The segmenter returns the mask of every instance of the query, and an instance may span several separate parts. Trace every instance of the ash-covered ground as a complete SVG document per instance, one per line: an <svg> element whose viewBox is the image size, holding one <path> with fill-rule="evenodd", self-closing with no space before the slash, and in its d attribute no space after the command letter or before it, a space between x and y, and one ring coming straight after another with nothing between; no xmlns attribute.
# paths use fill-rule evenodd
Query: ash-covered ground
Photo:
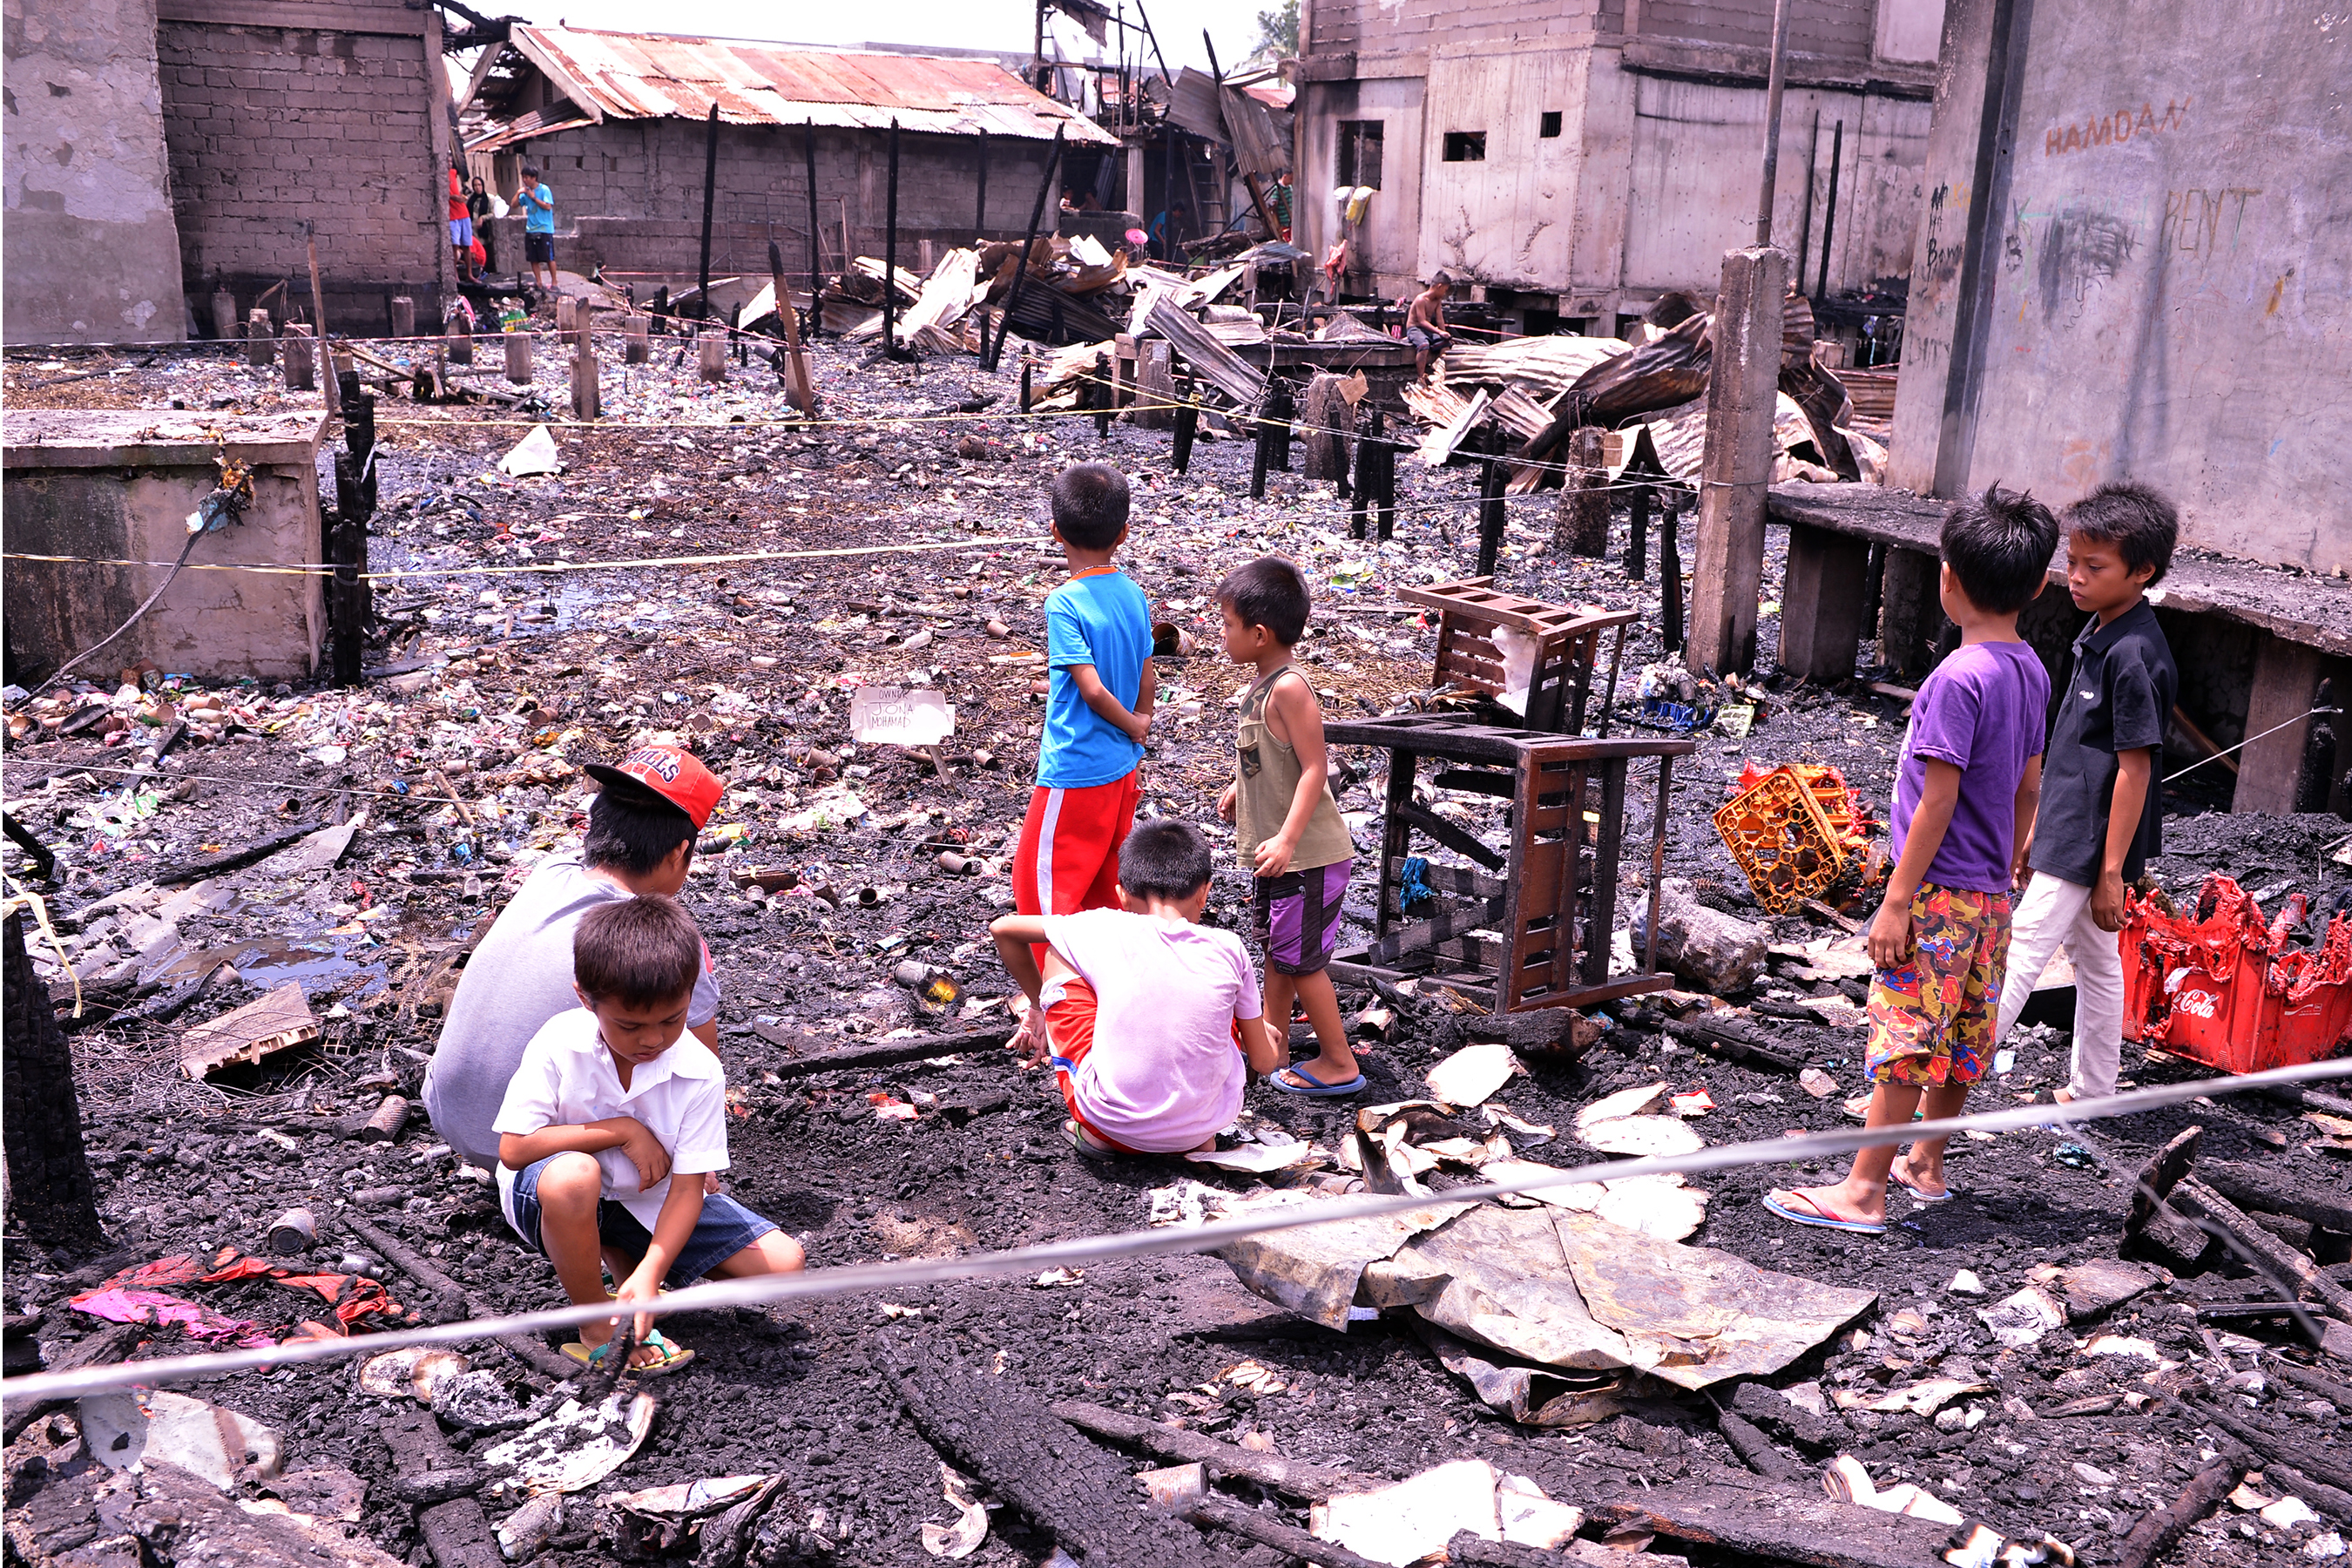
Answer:
<svg viewBox="0 0 2352 1568"><path fill-rule="evenodd" d="M357 1246L337 1215L355 1211L422 1251L491 1310L557 1304L553 1273L507 1230L485 1179L460 1171L421 1117L388 1146L344 1135L391 1084L415 1089L465 948L541 855L575 841L585 815L579 769L655 732L687 737L731 790L684 899L707 934L725 992L719 1048L738 1099L730 1189L803 1237L812 1268L983 1251L1142 1227L1152 1187L1211 1171L1074 1157L1051 1079L992 1048L866 1073L776 1079L780 1063L908 1027L949 1033L1004 1016L985 922L1000 910L1039 732L1038 605L1063 574L1045 534L1045 480L1068 461L1100 458L1129 473L1135 521L1121 563L1199 650L1166 659L1143 809L1200 823L1223 848L1210 919L1245 929L1248 884L1214 818L1242 673L1216 655L1214 583L1267 551L1299 560L1318 596L1304 658L1332 716L1383 712L1428 686L1434 633L1394 589L1468 576L1476 549L1473 476L1404 463L1395 539L1356 542L1333 491L1282 473L1251 503L1247 443L1204 439L1187 475L1171 474L1166 434L1016 413L1015 370L987 377L970 359L893 365L825 343L815 350L826 420L798 427L758 364L707 389L669 343L645 367L605 362L605 426L556 425L562 476L507 481L493 464L533 423L504 410L381 402L382 500L371 551L390 636L367 689L246 689L207 698L219 734L134 777L138 743L28 734L5 754L8 812L59 851L67 869L49 903L72 942L112 916L75 914L196 855L367 813L339 865L289 880L261 864L216 878L168 939L125 979L94 999L131 1008L214 974L173 1019L90 1023L72 1041L110 1246L102 1257L47 1257L12 1236L5 1298L52 1358L100 1328L65 1300L132 1262L263 1247L271 1219L298 1204L320 1215L322 1258ZM1399 1323L1315 1329L1244 1291L1213 1258L1097 1265L1071 1285L984 1279L671 1321L697 1363L659 1384L653 1436L605 1489L777 1471L800 1509L824 1509L844 1563L927 1563L919 1524L948 1521L936 1453L902 1412L891 1376L908 1335L1051 1398L1082 1398L1376 1479L1478 1456L1570 1501L1599 1504L1735 1458L1705 1401L1658 1385L1632 1417L1549 1432L1499 1419ZM2214 1434L2150 1394L2201 1384L2347 1468L2347 1412L2260 1371L2269 1351L2200 1334L2193 1306L2263 1294L2247 1269L2221 1262L2022 1352L2000 1347L1975 1315L2048 1267L2116 1256L2134 1173L2183 1126L2205 1128L2201 1160L2241 1160L2340 1194L2347 1168L2291 1104L2244 1098L1956 1146L1951 1204L1896 1200L1883 1239L1799 1229L1770 1218L1761 1194L1832 1170L1758 1165L1707 1176L1708 1218L1691 1240L1773 1268L1878 1291L1876 1308L1769 1384L1874 1390L1938 1375L1986 1385L1974 1426L1843 1410L1773 1433L1794 1461L1853 1452L1883 1486L1910 1479L2015 1536L2056 1535L2098 1563L2217 1451ZM1660 1079L1716 1102L1693 1127L1715 1143L1853 1126L1841 1100L1862 1090L1861 1031L1760 1016L1777 1044L1839 1080L1828 1099L1667 1038L1656 1010L1628 1005L1580 1060L1535 1055L1497 1100L1524 1121L1562 1128L1597 1095ZM1746 758L1834 763L1883 816L1904 712L1895 698L1766 681L1766 712L1745 742L1708 733L1675 774L1666 858L1713 903L1762 919L1708 819ZM345 1364L224 1377L188 1391L278 1428L286 1463L347 1466L372 1487L364 1527L388 1551L425 1560L372 1400ZM2340 893L2342 821L2228 817L2214 767L2171 788L2163 880L2179 896L2219 870L2259 892ZM8 362L12 401L258 409L287 405L274 372L193 354L138 366L77 356ZM1517 502L1498 583L1537 597L1642 609L1625 646L1617 733L1642 664L1661 657L1657 578L1627 579L1622 512L1610 560L1554 554L1550 495ZM1309 1102L1254 1088L1249 1113L1329 1148L1359 1106L1421 1097L1423 1073L1465 1041L1462 1016L1423 999L1362 1050L1371 1086L1356 1102ZM180 1032L292 977L326 1026L320 1043L195 1084L176 1074ZM958 710L942 761L848 742L852 689L929 684ZM2325 1527L2280 1527L2226 1505L2168 1559L2200 1565L2302 1563ZM2067 1037L2032 1027L1979 1103L2003 1106L2064 1081ZM284 1331L301 1314L280 1287L191 1287L208 1306ZM1041 1563L1053 1544L1005 1508L971 1563ZM947 969L964 993L950 1014L928 1010L889 973L909 957ZM1359 846L1376 845L1383 756L1349 752ZM544 1560L608 1561L581 1509ZM797 870L799 889L760 900L733 880L748 866ZM1654 773L1635 769L1628 835L1645 844ZM2126 1057L2126 1079L2161 1084L2201 1069ZM2096 1334L2144 1342L2158 1360L2077 1349ZM1260 1396L1223 1375L1247 1360L1285 1387ZM913 1121L877 1120L876 1092L924 1108ZM1775 973L1741 1003L1812 992ZM988 863L976 878L940 869L943 847ZM1833 933L1799 918L1777 923L1783 942ZM769 550L795 560L662 563ZM542 353L540 391L560 404L561 374ZM190 1348L159 1330L134 1355ZM1579 1163L1566 1137L1528 1157ZM531 1380L487 1346L476 1364ZM650 563L541 574L517 566Z"/></svg>

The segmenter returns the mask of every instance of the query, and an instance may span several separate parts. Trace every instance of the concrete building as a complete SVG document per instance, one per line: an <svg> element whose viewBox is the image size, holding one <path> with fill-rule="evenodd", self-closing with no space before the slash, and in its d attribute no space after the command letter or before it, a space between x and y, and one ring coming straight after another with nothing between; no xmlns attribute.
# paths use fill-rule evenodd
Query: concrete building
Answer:
<svg viewBox="0 0 2352 1568"><path fill-rule="evenodd" d="M80 0L77 4L6 0L5 62L5 291L0 291L0 313L7 343L179 342L187 332L178 237L169 195L156 53L155 0Z"/></svg>
<svg viewBox="0 0 2352 1568"><path fill-rule="evenodd" d="M1297 64L1298 241L1320 256L1343 233L1337 187L1373 189L1352 238L1348 290L1394 298L1441 267L1476 284L1531 331L1565 324L1609 333L1670 289L1714 295L1724 252L1753 240L1773 0L1302 0L1302 56ZM1917 224L1943 0L1794 0L1774 235L1799 260L1809 292L1824 279L1831 294L1909 273Z"/></svg>
<svg viewBox="0 0 2352 1568"><path fill-rule="evenodd" d="M901 266L913 267L920 242L968 245L981 226L983 181L987 232L1017 238L1029 218L1056 127L1075 150L1117 149L1117 138L1025 84L992 58L934 57L514 24L478 64L462 111L485 113L492 129L467 141L471 160L490 159L493 185L511 201L526 157L542 167L556 201L558 265L571 270L691 277L698 262L710 106L719 107L712 271L766 275L768 243L776 240L792 272L806 268L809 218L808 138L814 130L818 226L824 268L836 271L849 256L883 254L889 122L900 124L899 239ZM520 216L500 222L499 257L521 255Z"/></svg>
<svg viewBox="0 0 2352 1568"><path fill-rule="evenodd" d="M2319 570L2352 570L2352 478L2341 459L2352 432L2352 26L2316 0L2271 0L2221 8L2107 0L2066 8L2019 0L1952 0L1925 175L1930 193L1913 274L1907 347L1895 406L1889 482L1945 497L1997 479L2063 503L2111 479L2142 479L2178 500L2188 541L2241 559Z"/></svg>
<svg viewBox="0 0 2352 1568"><path fill-rule="evenodd" d="M10 342L173 341L215 331L210 298L225 287L241 310L275 282L293 283L292 300L309 312L305 226L314 220L330 327L380 330L388 296L408 293L429 320L452 277L442 200L452 133L436 10L384 0L6 0L5 339Z"/></svg>

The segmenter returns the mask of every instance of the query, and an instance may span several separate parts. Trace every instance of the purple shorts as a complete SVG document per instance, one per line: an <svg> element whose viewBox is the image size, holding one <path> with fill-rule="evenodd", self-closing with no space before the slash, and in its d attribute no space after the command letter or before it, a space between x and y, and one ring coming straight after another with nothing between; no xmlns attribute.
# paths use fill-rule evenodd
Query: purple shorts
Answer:
<svg viewBox="0 0 2352 1568"><path fill-rule="evenodd" d="M1323 973L1332 958L1341 923L1342 907L1353 860L1345 860L1327 866L1288 872L1276 879L1255 878L1253 908L1256 933L1264 947L1269 971L1293 976Z"/></svg>

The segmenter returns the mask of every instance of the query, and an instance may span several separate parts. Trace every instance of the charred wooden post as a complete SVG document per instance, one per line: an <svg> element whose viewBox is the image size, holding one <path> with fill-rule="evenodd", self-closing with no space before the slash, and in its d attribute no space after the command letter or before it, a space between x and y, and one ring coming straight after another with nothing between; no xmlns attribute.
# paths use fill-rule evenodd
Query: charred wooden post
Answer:
<svg viewBox="0 0 2352 1568"><path fill-rule="evenodd" d="M584 422L592 422L601 417L600 365L593 351L583 348L574 354L570 366L570 384L572 408L575 418Z"/></svg>
<svg viewBox="0 0 2352 1568"><path fill-rule="evenodd" d="M1188 471L1198 427L1200 411L1196 384L1189 375L1179 379L1175 395L1179 405L1174 413L1174 432L1171 459L1172 471L1181 474Z"/></svg>
<svg viewBox="0 0 2352 1568"><path fill-rule="evenodd" d="M804 123L803 147L808 212L808 279L811 305L808 336L813 341L821 336L822 312L819 296L822 282L821 230L818 207L816 147L814 122L811 117Z"/></svg>
<svg viewBox="0 0 2352 1568"><path fill-rule="evenodd" d="M1310 480L1336 481L1346 487L1349 460L1349 424L1353 414L1341 388L1341 377L1319 370L1312 376L1307 387L1300 416L1305 448L1301 475Z"/></svg>
<svg viewBox="0 0 2352 1568"><path fill-rule="evenodd" d="M728 347L725 335L719 331L707 331L700 333L698 340L698 373L704 382L721 384L728 380Z"/></svg>
<svg viewBox="0 0 2352 1568"><path fill-rule="evenodd" d="M520 385L530 385L533 379L531 339L528 331L511 331L504 334L506 376L509 383Z"/></svg>
<svg viewBox="0 0 2352 1568"><path fill-rule="evenodd" d="M1597 558L1606 554L1609 515L1609 495L1604 433L1595 426L1579 427L1570 439L1569 457L1570 471L1564 485L1555 526L1555 549L1567 548L1578 555Z"/></svg>
<svg viewBox="0 0 2352 1568"><path fill-rule="evenodd" d="M286 388L290 391L310 391L316 386L315 374L316 368L315 347L306 324L289 321L280 344L283 376Z"/></svg>
<svg viewBox="0 0 2352 1568"><path fill-rule="evenodd" d="M906 357L897 339L896 280L898 235L899 125L895 116L890 122L887 148L886 226L884 268L882 342L885 357L894 359Z"/></svg>
<svg viewBox="0 0 2352 1568"><path fill-rule="evenodd" d="M1651 510L1655 495L1654 486L1641 485L1634 488L1629 495L1629 535L1623 568L1631 581L1644 581L1647 569L1647 539Z"/></svg>
<svg viewBox="0 0 2352 1568"><path fill-rule="evenodd" d="M1507 442L1491 432L1482 440L1481 448L1486 454L1481 462L1479 489L1479 545L1476 575L1491 577L1496 570L1507 521L1507 494L1508 466L1500 454Z"/></svg>
<svg viewBox="0 0 2352 1568"><path fill-rule="evenodd" d="M710 320L710 260L719 121L719 105L714 98L709 111L706 139L706 177L703 195L698 297L696 308L698 318L704 321Z"/></svg>
<svg viewBox="0 0 2352 1568"><path fill-rule="evenodd" d="M740 331L743 304L740 301L730 309L728 321L728 338L733 348L734 361L739 365L748 365L749 353L748 345Z"/></svg>
<svg viewBox="0 0 2352 1568"><path fill-rule="evenodd" d="M2193 1526L2214 1510L2241 1481L2244 1468L2225 1460L2211 1465L2195 1476L2173 1502L2144 1515L2128 1534L2116 1561L2119 1568L2149 1568Z"/></svg>
<svg viewBox="0 0 2352 1568"><path fill-rule="evenodd" d="M474 362L474 344L473 336L464 319L460 317L449 322L444 336L447 363L470 367Z"/></svg>
<svg viewBox="0 0 2352 1568"><path fill-rule="evenodd" d="M665 283L657 287L650 307L655 330L665 335L669 335L673 317L671 296L668 285Z"/></svg>
<svg viewBox="0 0 2352 1568"><path fill-rule="evenodd" d="M1019 405L1020 412L1025 416L1031 412L1034 397L1034 357L1024 353L1021 364Z"/></svg>
<svg viewBox="0 0 2352 1568"><path fill-rule="evenodd" d="M1367 438L1367 448L1376 459L1375 477L1378 507L1376 538L1383 542L1391 538L1396 519L1396 444L1385 435L1385 414L1375 407L1372 413L1371 429Z"/></svg>
<svg viewBox="0 0 2352 1568"><path fill-rule="evenodd" d="M1692 668L1724 675L1753 667L1763 565L1765 515L1773 455L1772 434L1781 350L1781 312L1790 264L1789 254L1767 244L1726 253L1721 290L1713 321L1713 357L1706 394L1707 422L1699 503L1699 526L1687 662Z"/></svg>
<svg viewBox="0 0 2352 1568"><path fill-rule="evenodd" d="M414 298L401 294L391 299L392 335L396 339L405 340L415 336L415 310Z"/></svg>
<svg viewBox="0 0 2352 1568"><path fill-rule="evenodd" d="M632 313L625 319L624 363L629 364L646 363L650 357L650 317L641 313Z"/></svg>
<svg viewBox="0 0 2352 1568"><path fill-rule="evenodd" d="M266 309L256 309L248 314L247 328L247 363L251 366L259 367L268 365L275 350L270 316Z"/></svg>
<svg viewBox="0 0 2352 1568"><path fill-rule="evenodd" d="M1251 486L1252 500L1264 500L1266 473L1271 469L1287 469L1290 426L1297 411L1288 384L1277 377L1269 377L1257 416Z"/></svg>
<svg viewBox="0 0 2352 1568"><path fill-rule="evenodd" d="M1005 336L1009 333L1043 217L1055 184L1066 128L1057 123L1027 231L1004 305L1003 319L992 347L987 345L982 357L983 368L993 374L1000 363Z"/></svg>
<svg viewBox="0 0 2352 1568"><path fill-rule="evenodd" d="M0 1074L0 1142L4 1142L10 1202L27 1235L43 1247L94 1247L104 1239L95 1204L95 1186L87 1161L68 1041L58 1024L47 989L35 973L26 942L24 911L12 910L0 926L0 977L5 979L5 1071Z"/></svg>
<svg viewBox="0 0 2352 1568"><path fill-rule="evenodd" d="M233 291L224 286L216 288L211 299L211 313L215 338L226 341L235 340L238 330L236 298Z"/></svg>
<svg viewBox="0 0 2352 1568"><path fill-rule="evenodd" d="M334 454L338 511L328 534L329 595L332 674L335 684L346 687L362 686L365 635L372 606L372 591L363 575L367 563L366 528L373 508L373 442L363 458L346 451Z"/></svg>
<svg viewBox="0 0 2352 1568"><path fill-rule="evenodd" d="M990 144L988 132L983 128L978 135L978 168L974 229L975 238L985 239L988 178L990 164Z"/></svg>
<svg viewBox="0 0 2352 1568"><path fill-rule="evenodd" d="M1662 638L1664 650L1678 653L1685 647L1683 582L1678 534L1679 509L1670 499L1663 511L1660 542L1660 577L1662 591Z"/></svg>

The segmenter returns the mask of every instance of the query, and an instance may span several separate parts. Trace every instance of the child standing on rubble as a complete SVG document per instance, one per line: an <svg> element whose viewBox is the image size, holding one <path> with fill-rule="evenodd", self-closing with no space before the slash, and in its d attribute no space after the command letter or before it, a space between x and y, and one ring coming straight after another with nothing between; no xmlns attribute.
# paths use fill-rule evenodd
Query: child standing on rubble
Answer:
<svg viewBox="0 0 2352 1568"><path fill-rule="evenodd" d="M1335 989L1328 974L1355 849L1330 789L1320 702L1292 660L1311 611L1308 587L1296 564L1270 555L1234 570L1216 589L1227 656L1258 672L1241 701L1235 776L1217 802L1220 816L1236 824L1236 847L1255 876L1254 920L1265 957L1263 1012L1285 1050L1294 999L1303 1006L1321 1049L1312 1061L1282 1068L1268 1078L1273 1088L1289 1094L1325 1098L1353 1095L1366 1085L1346 1035Z"/></svg>
<svg viewBox="0 0 2352 1568"><path fill-rule="evenodd" d="M1896 861L1867 939L1875 973L1869 1000L1868 1068L1874 1086L1866 1120L1869 1128L1907 1125L1922 1104L1930 1121L1957 1116L1989 1061L2010 933L2010 900L2018 850L2034 816L2050 682L2038 657L2017 633L2017 616L2042 591L2059 531L2051 512L2030 496L1990 486L1981 497L1955 503L1942 522L1940 600L1963 639L1920 687L1902 747L1890 825ZM1885 1232L1889 1175L1927 1202L1946 1197L1943 1139L1916 1141L1898 1162L1892 1143L1859 1150L1845 1181L1832 1186L1772 1191L1763 1201L1769 1211L1797 1224L1874 1235Z"/></svg>
<svg viewBox="0 0 2352 1568"><path fill-rule="evenodd" d="M543 268L546 289L551 296L559 288L554 263L554 200L551 189L541 180L540 169L527 164L522 171L522 183L518 198L525 212L525 258L534 282L538 282Z"/></svg>
<svg viewBox="0 0 2352 1568"><path fill-rule="evenodd" d="M493 1124L499 1136L499 1192L504 1215L516 1233L548 1257L575 1306L605 1301L604 1269L619 1283L614 1299L624 1304L653 1300L664 1283L799 1271L802 1249L772 1223L722 1194L706 1194L703 1175L728 1168L724 1069L707 1046L682 1037L703 963L703 943L692 917L667 896L643 895L593 909L580 920L574 939L575 989L582 1006L556 1016L533 1036ZM638 1315L630 1367L641 1376L674 1371L693 1358ZM593 1367L608 1351L615 1321L587 1324L564 1353Z"/></svg>
<svg viewBox="0 0 2352 1568"><path fill-rule="evenodd" d="M1054 539L1063 547L1070 576L1045 600L1049 689L1036 780L1013 859L1013 883L1018 914L1045 916L1117 907L1118 853L1134 820L1140 787L1139 768L1157 690L1149 607L1141 590L1109 563L1129 534L1129 490L1123 474L1105 464L1083 462L1062 470L1050 486ZM1013 1044L1030 1049L1043 1038L1042 1024L1032 1014Z"/></svg>
<svg viewBox="0 0 2352 1568"><path fill-rule="evenodd" d="M1199 924L1210 893L1212 865L1206 840L1188 824L1164 818L1145 823L1126 836L1118 858L1117 906L1066 914L1002 916L990 927L1004 964L1041 1018L1057 1081L1070 1112L1064 1133L1081 1156L1099 1160L1119 1153L1179 1153L1209 1148L1242 1110L1248 1071L1272 1072L1286 1056L1278 1037L1263 1026L1249 955L1237 935Z"/></svg>
<svg viewBox="0 0 2352 1568"><path fill-rule="evenodd" d="M2119 483L2103 487L2065 511L2069 594L2077 608L2093 616L2074 642L2072 668L2052 732L2036 816L2017 851L2019 900L2009 973L2000 998L1996 1045L2015 1023L2050 957L2063 942L2074 965L2077 996L2069 1084L2054 1092L2061 1102L2113 1095L2120 1059L2125 980L2118 943L2126 886L2139 878L2147 857L2161 853L2161 748L2179 681L2168 640L2144 595L2167 571L2178 534L2177 512L2167 498L2143 484Z"/></svg>

